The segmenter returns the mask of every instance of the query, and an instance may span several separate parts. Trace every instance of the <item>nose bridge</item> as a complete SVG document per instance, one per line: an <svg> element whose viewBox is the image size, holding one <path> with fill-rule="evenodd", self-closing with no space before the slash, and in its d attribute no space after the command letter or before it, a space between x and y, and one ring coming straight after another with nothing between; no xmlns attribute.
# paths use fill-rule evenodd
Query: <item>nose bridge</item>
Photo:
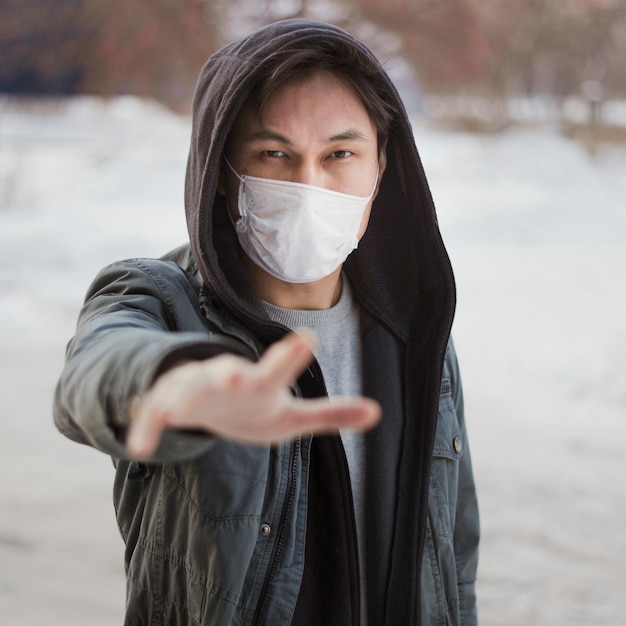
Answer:
<svg viewBox="0 0 626 626"><path fill-rule="evenodd" d="M306 155L302 155L298 162L294 172L293 181L294 182L316 186L323 186L323 177L322 179L323 170L322 166L317 159L312 156Z"/></svg>

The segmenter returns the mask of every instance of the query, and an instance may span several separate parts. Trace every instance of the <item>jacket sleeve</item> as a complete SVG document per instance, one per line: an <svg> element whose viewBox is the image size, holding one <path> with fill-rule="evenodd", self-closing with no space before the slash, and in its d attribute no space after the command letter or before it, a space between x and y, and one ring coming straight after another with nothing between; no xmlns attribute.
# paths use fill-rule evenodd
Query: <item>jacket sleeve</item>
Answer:
<svg viewBox="0 0 626 626"><path fill-rule="evenodd" d="M463 451L460 461L458 492L454 537L461 624L465 626L477 626L477 614L475 584L477 568L480 530L477 497L473 473L464 412L463 394L457 358L452 340L450 340L447 357L456 414L461 431Z"/></svg>
<svg viewBox="0 0 626 626"><path fill-rule="evenodd" d="M120 459L128 458L124 444L129 422L128 409L132 398L143 395L159 375L180 359L205 359L225 352L244 353L245 347L234 339L211 332L203 320L194 286L182 269L170 262L137 259L114 264L102 270L90 287L79 316L76 333L67 348L65 365L55 391L53 411L55 424L62 433L73 440L93 447ZM211 445L212 437L197 432L169 430L165 432L153 462L180 460L197 455Z"/></svg>

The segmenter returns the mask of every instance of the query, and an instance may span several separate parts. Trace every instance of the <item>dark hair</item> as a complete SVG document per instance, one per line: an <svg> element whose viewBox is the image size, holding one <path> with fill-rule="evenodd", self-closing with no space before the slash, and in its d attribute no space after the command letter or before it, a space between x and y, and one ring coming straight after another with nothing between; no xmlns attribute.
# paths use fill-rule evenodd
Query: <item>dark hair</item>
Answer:
<svg viewBox="0 0 626 626"><path fill-rule="evenodd" d="M296 41L292 47L284 48L267 59L264 69L264 75L249 95L247 102L258 114L262 113L265 103L278 88L288 83L302 80L321 70L329 71L343 79L356 93L370 117L377 131L378 147L382 150L391 131L397 111L395 99L383 70L367 51L359 48L355 45L341 40L323 40L315 43L315 47L305 48Z"/></svg>

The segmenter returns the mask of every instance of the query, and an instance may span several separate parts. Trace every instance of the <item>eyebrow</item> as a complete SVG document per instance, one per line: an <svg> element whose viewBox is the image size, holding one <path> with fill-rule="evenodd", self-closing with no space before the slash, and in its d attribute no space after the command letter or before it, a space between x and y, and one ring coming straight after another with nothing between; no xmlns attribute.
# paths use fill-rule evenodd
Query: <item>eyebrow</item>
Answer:
<svg viewBox="0 0 626 626"><path fill-rule="evenodd" d="M350 128L329 138L325 143L332 143L338 141L353 140L361 142L368 142L371 140L369 138L356 128Z"/></svg>
<svg viewBox="0 0 626 626"><path fill-rule="evenodd" d="M363 142L370 142L369 138L356 128L349 128L326 139L323 143L330 144L339 141L344 141L349 140ZM277 141L286 145L292 145L292 142L286 137L276 132L269 129L262 129L253 133L248 136L248 141L263 140L272 140Z"/></svg>
<svg viewBox="0 0 626 626"><path fill-rule="evenodd" d="M287 145L291 145L292 142L289 139L278 133L267 129L263 129L250 134L247 139L251 141L260 140L274 140Z"/></svg>

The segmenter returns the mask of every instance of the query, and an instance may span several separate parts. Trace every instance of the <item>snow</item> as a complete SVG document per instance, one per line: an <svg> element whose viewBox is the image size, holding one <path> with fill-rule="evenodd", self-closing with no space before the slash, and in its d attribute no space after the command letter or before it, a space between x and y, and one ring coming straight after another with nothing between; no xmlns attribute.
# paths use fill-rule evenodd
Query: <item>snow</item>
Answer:
<svg viewBox="0 0 626 626"><path fill-rule="evenodd" d="M414 128L457 279L458 303L454 334L462 369L473 459L480 500L483 532L478 587L482 626L626 625L621 600L626 579L626 460L621 443L626 440L626 299L626 152L623 146L602 147L594 155L542 123L489 136L438 131L416 116ZM0 100L0 387L5 428L0 444L6 478L0 487L0 616L10 624L114 624L123 621L123 553L110 502L112 468L106 456L67 441L54 430L49 412L53 391L84 291L96 272L107 263L123 257L159 255L187 238L182 199L190 121L152 103L126 97L109 101L81 98L45 104ZM626 123L617 106L612 113Z"/></svg>

